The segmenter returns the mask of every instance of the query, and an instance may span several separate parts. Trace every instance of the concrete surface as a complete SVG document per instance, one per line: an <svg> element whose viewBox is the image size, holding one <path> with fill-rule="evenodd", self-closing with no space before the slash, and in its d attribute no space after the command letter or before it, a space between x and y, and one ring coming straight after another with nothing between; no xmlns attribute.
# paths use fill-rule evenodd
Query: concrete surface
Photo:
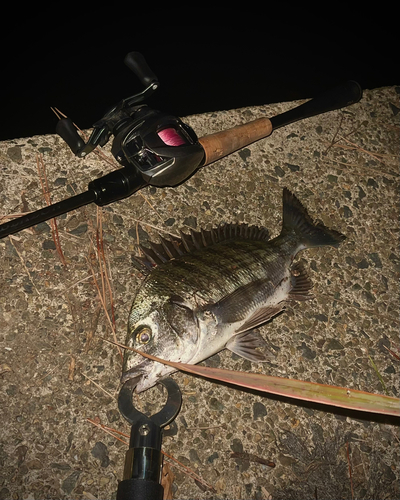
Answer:
<svg viewBox="0 0 400 500"><path fill-rule="evenodd" d="M232 369L263 371L268 374L338 385L384 394L385 390L370 360L375 364L389 394L399 397L399 362L387 348L398 353L399 323L399 89L394 87L365 91L361 102L343 110L331 112L277 130L272 136L203 169L177 189L147 189L101 210L105 261L100 267L96 246L97 206L89 206L57 219L60 245L65 259L64 265L52 239L50 222L0 241L0 420L0 499L112 499L123 471L125 445L89 422L87 418L129 434L129 426L119 415L116 404L121 366L118 351L99 337L114 338L94 281L102 288L101 274L105 268L110 278L118 340L124 342L128 310L142 278L130 261L137 245L158 232L167 233L237 221L266 226L275 235L280 231L282 187L288 186L301 200L313 216L348 236L339 249L316 249L300 254L314 280L314 300L296 304L260 330L276 351L276 361L259 366L224 351L206 363ZM399 499L399 434L398 421L243 391L180 373L173 375L184 393L183 407L177 419L177 434L164 438L163 449L199 475L213 490L172 465L174 495L178 499ZM88 181L116 167L94 153L79 161L56 135L11 140L0 144L0 207L1 216L35 210L45 205L37 168L37 155L42 154L53 203L86 189ZM271 117L300 103L283 103L186 117L199 136L263 116ZM156 387L139 398L143 407L154 411L154 401L161 398ZM262 461L274 461L274 469Z"/></svg>

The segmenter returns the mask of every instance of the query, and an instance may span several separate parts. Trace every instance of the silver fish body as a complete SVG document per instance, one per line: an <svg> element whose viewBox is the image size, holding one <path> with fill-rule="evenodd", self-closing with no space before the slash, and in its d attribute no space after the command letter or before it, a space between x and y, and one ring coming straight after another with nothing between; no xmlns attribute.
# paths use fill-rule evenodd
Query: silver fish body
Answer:
<svg viewBox="0 0 400 500"><path fill-rule="evenodd" d="M180 238L164 239L158 244L150 243L151 249L143 249L144 257L139 259L143 266L152 270L144 281L135 298L129 315L126 345L167 360L196 364L225 348L251 361L266 361L271 357L260 349L267 343L253 329L269 320L281 311L288 300L304 300L310 297L311 283L302 265L292 263L297 253L306 248L329 245L336 247L346 238L341 234L322 225L314 223L298 199L285 188L283 192L283 219L282 230L279 236L270 240L267 229L244 225L227 224L208 231L192 232L190 236L182 233ZM151 361L126 349L121 382L137 377L136 392L141 392L155 385L157 381L175 370L165 365Z"/></svg>

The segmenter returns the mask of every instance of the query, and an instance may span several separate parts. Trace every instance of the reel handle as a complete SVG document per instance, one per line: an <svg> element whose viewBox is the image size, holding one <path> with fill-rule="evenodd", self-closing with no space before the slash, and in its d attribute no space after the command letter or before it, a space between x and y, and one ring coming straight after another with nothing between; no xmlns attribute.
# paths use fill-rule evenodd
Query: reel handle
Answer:
<svg viewBox="0 0 400 500"><path fill-rule="evenodd" d="M134 72L144 86L156 85L158 88L158 78L150 68L147 63L144 57L141 53L133 51L127 54L124 60L124 62L129 69Z"/></svg>
<svg viewBox="0 0 400 500"><path fill-rule="evenodd" d="M56 128L56 132L66 143L70 148L72 152L76 155L85 145L85 143L78 133L71 119L69 118L61 118L57 123Z"/></svg>

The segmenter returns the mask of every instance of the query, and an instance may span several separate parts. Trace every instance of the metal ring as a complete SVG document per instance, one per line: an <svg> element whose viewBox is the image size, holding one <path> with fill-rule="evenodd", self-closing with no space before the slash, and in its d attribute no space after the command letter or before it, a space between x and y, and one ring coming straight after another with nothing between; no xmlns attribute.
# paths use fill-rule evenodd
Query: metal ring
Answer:
<svg viewBox="0 0 400 500"><path fill-rule="evenodd" d="M149 418L157 425L161 428L172 422L179 412L182 402L182 395L179 387L174 380L169 377L158 382L166 388L168 394L166 403L162 409L157 413ZM132 425L136 420L144 415L144 414L135 408L132 401L132 395L140 376L127 380L121 388L118 398L118 404L119 410L123 417Z"/></svg>

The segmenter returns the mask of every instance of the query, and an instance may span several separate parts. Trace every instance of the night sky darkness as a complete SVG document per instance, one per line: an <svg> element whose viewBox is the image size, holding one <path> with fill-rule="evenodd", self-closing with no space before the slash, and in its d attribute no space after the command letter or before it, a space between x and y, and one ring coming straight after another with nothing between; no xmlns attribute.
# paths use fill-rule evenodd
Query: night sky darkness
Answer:
<svg viewBox="0 0 400 500"><path fill-rule="evenodd" d="M309 30L299 25L296 30L278 25L264 33L258 29L225 31L208 29L205 34L194 31L191 37L174 30L152 31L147 25L138 30L136 24L124 18L124 24L114 16L104 18L107 29L93 21L80 30L77 23L73 24L63 21L63 15L56 23L43 20L44 13L32 14L27 25L15 24L10 31L1 35L3 48L1 70L2 78L0 140L54 133L57 119L49 107L56 107L70 117L82 129L91 127L113 105L121 99L142 91L143 87L136 77L123 63L126 54L134 50L142 53L161 83L160 88L147 103L150 107L181 116L312 97L324 90L350 79L358 81L364 89L400 84L394 29L382 25L382 34L378 36L372 17L369 23L364 19L356 31L339 28Z"/></svg>

